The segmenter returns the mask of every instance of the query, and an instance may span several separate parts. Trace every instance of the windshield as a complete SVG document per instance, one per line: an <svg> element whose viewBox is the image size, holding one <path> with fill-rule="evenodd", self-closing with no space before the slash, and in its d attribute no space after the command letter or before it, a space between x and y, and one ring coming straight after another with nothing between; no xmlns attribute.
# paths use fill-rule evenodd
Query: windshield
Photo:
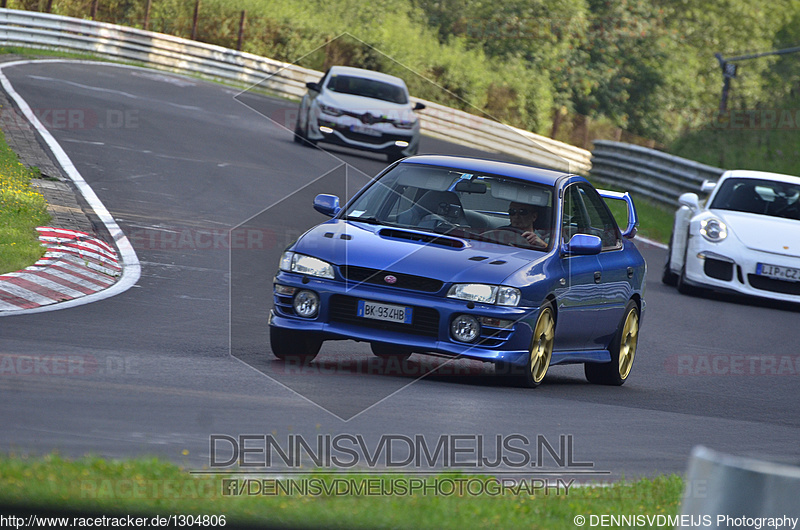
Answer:
<svg viewBox="0 0 800 530"><path fill-rule="evenodd" d="M745 212L789 219L800 220L800 185L790 183L759 179L731 178L724 181L715 196L710 208Z"/></svg>
<svg viewBox="0 0 800 530"><path fill-rule="evenodd" d="M327 88L334 92L361 96L399 104L406 104L408 100L407 94L403 87L371 79L342 75L332 74L327 84Z"/></svg>
<svg viewBox="0 0 800 530"><path fill-rule="evenodd" d="M475 174L458 169L410 164L400 164L375 182L342 213L342 217L351 220L414 229L504 245L543 250L549 250L551 243L553 208L553 187L529 183L497 175Z"/></svg>

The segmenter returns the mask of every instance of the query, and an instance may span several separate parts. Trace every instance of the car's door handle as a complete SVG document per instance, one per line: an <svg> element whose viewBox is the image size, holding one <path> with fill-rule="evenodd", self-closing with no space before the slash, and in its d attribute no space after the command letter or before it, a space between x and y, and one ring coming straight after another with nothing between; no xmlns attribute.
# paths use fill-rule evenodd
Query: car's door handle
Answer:
<svg viewBox="0 0 800 530"><path fill-rule="evenodd" d="M627 267L627 276L629 279L633 278L634 274L634 270L633 267Z"/></svg>
<svg viewBox="0 0 800 530"><path fill-rule="evenodd" d="M600 283L601 279L601 273L600 271L596 271L594 274L594 279L595 283Z"/></svg>

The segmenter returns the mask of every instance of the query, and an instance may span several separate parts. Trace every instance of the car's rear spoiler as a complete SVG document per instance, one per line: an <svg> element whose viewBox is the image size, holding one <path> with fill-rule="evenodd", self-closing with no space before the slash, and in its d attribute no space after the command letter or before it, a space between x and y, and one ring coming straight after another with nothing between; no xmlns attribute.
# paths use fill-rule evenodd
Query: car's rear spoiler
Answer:
<svg viewBox="0 0 800 530"><path fill-rule="evenodd" d="M598 193L604 198L609 199L620 200L627 203L628 211L628 224L626 228L622 233L624 238L631 239L635 236L638 230L639 222L638 215L632 198L628 192L617 192L597 189Z"/></svg>

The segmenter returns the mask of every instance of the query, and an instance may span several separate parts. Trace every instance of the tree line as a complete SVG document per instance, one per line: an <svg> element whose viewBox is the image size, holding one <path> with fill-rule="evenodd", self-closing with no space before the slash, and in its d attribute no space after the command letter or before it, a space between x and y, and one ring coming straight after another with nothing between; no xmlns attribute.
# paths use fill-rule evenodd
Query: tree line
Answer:
<svg viewBox="0 0 800 530"><path fill-rule="evenodd" d="M347 64L384 71L402 77L416 96L491 117L542 134L582 145L597 137L667 144L716 116L723 77L715 52L723 57L800 46L800 0L778 0L768 3L730 0L506 0L491 2L483 0L226 0L7 0L8 7L63 14L149 29L255 53L321 70L332 64ZM740 63L727 97L730 110L777 108L800 92L800 53L765 57Z"/></svg>

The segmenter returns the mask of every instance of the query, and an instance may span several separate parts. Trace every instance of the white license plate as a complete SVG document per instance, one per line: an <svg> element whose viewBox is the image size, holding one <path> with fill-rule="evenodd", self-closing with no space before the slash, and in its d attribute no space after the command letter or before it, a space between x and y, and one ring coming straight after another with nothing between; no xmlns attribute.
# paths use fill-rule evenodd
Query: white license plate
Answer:
<svg viewBox="0 0 800 530"><path fill-rule="evenodd" d="M351 125L350 129L353 132L371 136L376 137L380 137L382 134L382 132L373 128L361 125Z"/></svg>
<svg viewBox="0 0 800 530"><path fill-rule="evenodd" d="M406 324L410 324L412 320L412 307L378 303L364 300L358 301L357 316L370 319L380 320Z"/></svg>
<svg viewBox="0 0 800 530"><path fill-rule="evenodd" d="M756 272L759 275L765 276L776 279L788 281L800 281L800 269L759 263Z"/></svg>

